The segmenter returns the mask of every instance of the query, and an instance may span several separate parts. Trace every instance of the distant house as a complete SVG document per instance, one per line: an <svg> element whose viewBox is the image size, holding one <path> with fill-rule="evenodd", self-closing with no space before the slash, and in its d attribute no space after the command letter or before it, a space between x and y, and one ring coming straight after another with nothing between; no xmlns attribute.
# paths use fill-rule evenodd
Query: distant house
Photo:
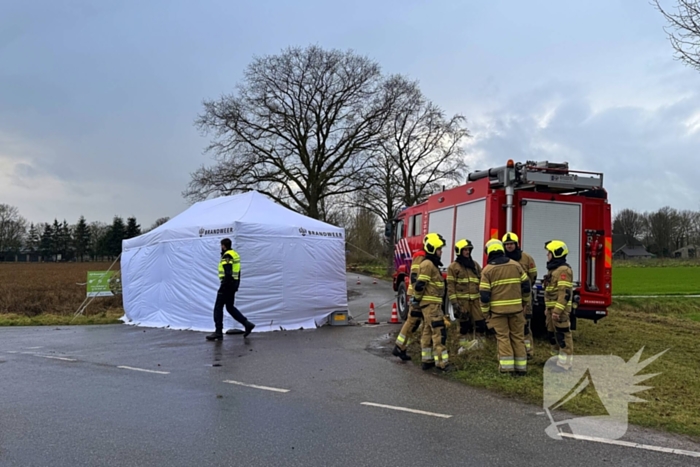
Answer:
<svg viewBox="0 0 700 467"><path fill-rule="evenodd" d="M625 237L621 235L615 234L613 236L613 258L626 260L631 259L640 259L653 258L655 255L647 251L641 242L635 240L629 243L625 242Z"/></svg>
<svg viewBox="0 0 700 467"><path fill-rule="evenodd" d="M640 259L653 258L655 255L647 251L645 247L641 245L633 246L628 246L626 245L614 252L613 257L615 259L622 259L626 260L633 259Z"/></svg>
<svg viewBox="0 0 700 467"><path fill-rule="evenodd" d="M675 251L671 254L676 258L698 258L698 251L700 248L694 245L688 245Z"/></svg>

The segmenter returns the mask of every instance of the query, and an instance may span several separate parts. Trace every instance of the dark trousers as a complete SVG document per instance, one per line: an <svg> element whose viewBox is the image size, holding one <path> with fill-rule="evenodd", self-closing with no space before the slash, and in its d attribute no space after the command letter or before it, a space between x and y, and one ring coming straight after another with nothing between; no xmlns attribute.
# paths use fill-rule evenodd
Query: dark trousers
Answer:
<svg viewBox="0 0 700 467"><path fill-rule="evenodd" d="M236 293L231 286L221 285L218 291L214 309L214 320L217 332L221 332L223 329L223 308L225 306L228 313L237 321L243 325L247 322L246 317L234 306L235 294Z"/></svg>

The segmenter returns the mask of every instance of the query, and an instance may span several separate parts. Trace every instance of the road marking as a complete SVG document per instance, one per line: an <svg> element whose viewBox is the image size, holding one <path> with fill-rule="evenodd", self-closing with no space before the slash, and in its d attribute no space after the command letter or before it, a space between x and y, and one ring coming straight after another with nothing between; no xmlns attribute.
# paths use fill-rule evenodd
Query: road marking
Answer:
<svg viewBox="0 0 700 467"><path fill-rule="evenodd" d="M7 353L13 354L17 354L19 352L15 351L7 351Z"/></svg>
<svg viewBox="0 0 700 467"><path fill-rule="evenodd" d="M117 366L117 368L145 372L159 374L168 374L171 372L161 371L151 370L138 368L126 366Z"/></svg>
<svg viewBox="0 0 700 467"><path fill-rule="evenodd" d="M54 359L58 360L76 362L77 360L75 359L67 358L63 357L51 356L40 355L36 355L34 356L50 359Z"/></svg>
<svg viewBox="0 0 700 467"><path fill-rule="evenodd" d="M623 446L647 450L668 453L700 458L700 452L669 448L651 445L648 445L625 441L604 439L605 438L588 437L590 436L571 434L561 432L560 436L579 440L590 441Z"/></svg>
<svg viewBox="0 0 700 467"><path fill-rule="evenodd" d="M36 346L38 347L28 347L25 349L30 350L34 350L44 348L40 346Z"/></svg>
<svg viewBox="0 0 700 467"><path fill-rule="evenodd" d="M250 384L248 384L236 381L230 380L225 380L222 382L226 383L244 386L259 389L277 392L285 393L291 391L287 389L282 389L269 387Z"/></svg>
<svg viewBox="0 0 700 467"><path fill-rule="evenodd" d="M448 415L429 412L407 408L387 405L379 404L368 402L362 402L361 405L373 406L378 407L391 409L400 411L404 411L413 413L426 415L438 417L443 418L451 418L453 415Z"/></svg>

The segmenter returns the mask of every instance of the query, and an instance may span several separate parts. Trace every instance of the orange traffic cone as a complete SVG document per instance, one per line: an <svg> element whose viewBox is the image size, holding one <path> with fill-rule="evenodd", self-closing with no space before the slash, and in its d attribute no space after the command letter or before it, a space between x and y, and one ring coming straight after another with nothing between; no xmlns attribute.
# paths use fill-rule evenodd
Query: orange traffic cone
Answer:
<svg viewBox="0 0 700 467"><path fill-rule="evenodd" d="M373 284L377 284L376 278L373 278Z"/></svg>
<svg viewBox="0 0 700 467"><path fill-rule="evenodd" d="M379 324L376 319L375 310L373 302L371 302L370 305L369 317L367 323L365 324Z"/></svg>
<svg viewBox="0 0 700 467"><path fill-rule="evenodd" d="M360 278L358 275L357 282L356 284L359 285L361 284L360 279Z"/></svg>
<svg viewBox="0 0 700 467"><path fill-rule="evenodd" d="M387 323L394 324L401 324L401 323L398 316L397 309L397 305L398 304L394 303L392 308L392 312L390 321Z"/></svg>

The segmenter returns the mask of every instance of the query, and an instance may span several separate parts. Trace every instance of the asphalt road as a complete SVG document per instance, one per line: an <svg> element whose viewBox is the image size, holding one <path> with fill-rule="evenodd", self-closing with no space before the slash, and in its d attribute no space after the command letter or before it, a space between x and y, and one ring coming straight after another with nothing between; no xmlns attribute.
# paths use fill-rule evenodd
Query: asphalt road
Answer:
<svg viewBox="0 0 700 467"><path fill-rule="evenodd" d="M700 458L572 439L553 440L544 433L548 423L540 407L515 402L422 372L418 366L401 363L389 355L391 344L388 334L398 330L398 324L397 325L326 327L314 330L256 333L247 338L227 335L223 342L205 342L203 333L123 326L0 328L0 466L191 466L195 465L322 466L344 465L359 466L493 465L504 466L675 466L700 465ZM366 321L370 301L374 301L379 321L386 322L390 318L392 299L391 287L362 276L362 285L356 286L357 274L348 277L354 323ZM633 428L626 439L640 443L700 451L700 447L680 439ZM373 404L387 405L426 413L391 409Z"/></svg>

